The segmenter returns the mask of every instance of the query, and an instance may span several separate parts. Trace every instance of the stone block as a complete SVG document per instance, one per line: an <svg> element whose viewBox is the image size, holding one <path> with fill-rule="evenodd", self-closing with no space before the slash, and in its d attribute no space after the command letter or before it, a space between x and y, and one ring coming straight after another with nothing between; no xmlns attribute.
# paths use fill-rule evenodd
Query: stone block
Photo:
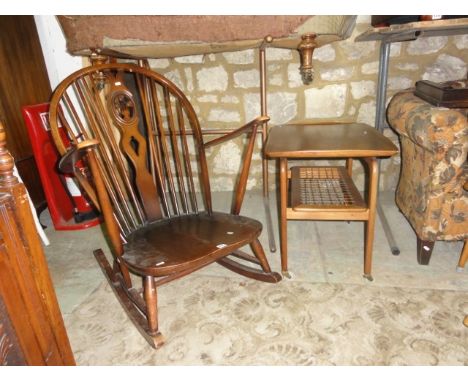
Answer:
<svg viewBox="0 0 468 382"><path fill-rule="evenodd" d="M376 42L374 41L363 42L343 41L338 44L349 61L350 60L356 60L371 56L372 55L377 53L376 46Z"/></svg>
<svg viewBox="0 0 468 382"><path fill-rule="evenodd" d="M207 68L200 69L196 74L198 85L199 90L208 92L213 91L226 91L228 84L228 74L223 66L219 65L219 66Z"/></svg>
<svg viewBox="0 0 468 382"><path fill-rule="evenodd" d="M282 86L283 84L283 78L281 73L277 73L268 77L268 84L276 86Z"/></svg>
<svg viewBox="0 0 468 382"><path fill-rule="evenodd" d="M190 68L185 68L184 70L186 81L187 87L187 91L192 92L193 92L194 88L193 79L192 69Z"/></svg>
<svg viewBox="0 0 468 382"><path fill-rule="evenodd" d="M424 55L428 54L435 53L444 48L448 41L448 36L437 36L435 37L422 37L410 42L407 47L407 53L411 55Z"/></svg>
<svg viewBox="0 0 468 382"><path fill-rule="evenodd" d="M457 57L445 54L441 54L432 65L428 67L426 71L422 77L425 80L436 82L442 82L461 79L466 78L467 74L467 63L461 59Z"/></svg>
<svg viewBox="0 0 468 382"><path fill-rule="evenodd" d="M374 81L359 81L357 82L352 82L350 83L351 87L351 92L354 99L359 99L363 98L367 96L375 96L375 93L376 85Z"/></svg>
<svg viewBox="0 0 468 382"><path fill-rule="evenodd" d="M266 59L269 61L277 61L290 60L293 58L292 51L289 49L275 48L267 48L266 51Z"/></svg>
<svg viewBox="0 0 468 382"><path fill-rule="evenodd" d="M268 93L267 106L268 114L270 117L270 123L275 124L282 124L294 119L297 115L297 97L296 93L280 92L275 93ZM260 115L260 97L258 93L249 93L244 95L244 108L246 121L250 121Z"/></svg>
<svg viewBox="0 0 468 382"><path fill-rule="evenodd" d="M175 60L176 62L186 64L202 64L204 61L204 55L190 55L192 56L188 56L176 57Z"/></svg>
<svg viewBox="0 0 468 382"><path fill-rule="evenodd" d="M232 141L228 141L220 146L220 148L216 155L212 158L213 164L213 174L238 174L241 158L241 152L240 148L236 143Z"/></svg>
<svg viewBox="0 0 468 382"><path fill-rule="evenodd" d="M397 63L396 66L399 70L408 71L415 71L419 70L419 65L415 63L412 63L409 62L405 63Z"/></svg>
<svg viewBox="0 0 468 382"><path fill-rule="evenodd" d="M319 48L316 48L313 53L313 60L317 60L321 62L329 62L334 61L336 57L336 53L335 50L331 44L327 44Z"/></svg>
<svg viewBox="0 0 468 382"><path fill-rule="evenodd" d="M165 73L164 76L171 81L178 87L183 91L187 90L186 89L183 82L180 71L177 69L175 69L171 71Z"/></svg>
<svg viewBox="0 0 468 382"><path fill-rule="evenodd" d="M378 61L374 61L372 62L366 63L362 65L361 70L362 73L365 74L374 74L378 73L379 63Z"/></svg>
<svg viewBox="0 0 468 382"><path fill-rule="evenodd" d="M296 88L304 85L303 84L303 83L301 75L299 69L299 63L290 63L287 70L288 76L288 84L289 88Z"/></svg>
<svg viewBox="0 0 468 382"><path fill-rule="evenodd" d="M352 76L353 71L353 67L340 67L342 68L324 69L320 71L319 70L320 77L322 80L331 81L342 81L348 79Z"/></svg>
<svg viewBox="0 0 468 382"><path fill-rule="evenodd" d="M218 98L217 95L209 94L205 94L205 95L197 97L197 101L201 103L216 103L218 102Z"/></svg>
<svg viewBox="0 0 468 382"><path fill-rule="evenodd" d="M248 64L252 64L254 61L255 55L255 51L252 49L248 49L250 50L246 50L235 52L227 52L222 54L228 63L233 64L239 64L243 65Z"/></svg>
<svg viewBox="0 0 468 382"><path fill-rule="evenodd" d="M457 48L457 49L461 50L464 49L468 49L468 34L464 34L462 35L454 36L453 39L454 42Z"/></svg>
<svg viewBox="0 0 468 382"><path fill-rule="evenodd" d="M241 88L259 88L260 84L260 75L258 69L253 69L251 70L239 71L234 73L234 87Z"/></svg>
<svg viewBox="0 0 468 382"><path fill-rule="evenodd" d="M230 95L225 95L221 98L221 102L225 103L238 104L240 102L238 97Z"/></svg>
<svg viewBox="0 0 468 382"><path fill-rule="evenodd" d="M305 90L305 104L306 108L305 115L306 118L333 118L342 116L344 112L347 92L347 84L334 84L332 85L328 85L322 88L313 88Z"/></svg>
<svg viewBox="0 0 468 382"><path fill-rule="evenodd" d="M363 103L360 105L357 118L357 122L369 124L371 126L375 126L375 122L376 102L374 101L368 101L370 102Z"/></svg>
<svg viewBox="0 0 468 382"><path fill-rule="evenodd" d="M388 89L393 90L401 90L409 88L413 86L414 86L414 82L412 79L402 76L392 76L394 77L389 77L388 82Z"/></svg>
<svg viewBox="0 0 468 382"><path fill-rule="evenodd" d="M169 67L170 63L169 59L163 58L159 59L149 59L148 62L149 62L150 68L157 69L163 69Z"/></svg>
<svg viewBox="0 0 468 382"><path fill-rule="evenodd" d="M226 110L227 109L217 108L213 108L212 110L211 108L208 117L208 121L215 122L227 122L225 123L234 122L240 122L240 115L238 111Z"/></svg>

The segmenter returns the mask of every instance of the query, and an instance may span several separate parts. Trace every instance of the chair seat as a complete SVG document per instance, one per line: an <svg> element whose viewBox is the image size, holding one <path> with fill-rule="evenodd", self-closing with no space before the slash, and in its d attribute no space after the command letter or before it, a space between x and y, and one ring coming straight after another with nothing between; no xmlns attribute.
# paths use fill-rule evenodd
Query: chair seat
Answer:
<svg viewBox="0 0 468 382"><path fill-rule="evenodd" d="M256 220L237 215L215 212L210 215L205 212L196 214L184 215L158 221L136 231L129 236L125 245L123 259L130 269L137 273L144 275L163 276L208 264L249 243L260 235L262 228L261 223Z"/></svg>

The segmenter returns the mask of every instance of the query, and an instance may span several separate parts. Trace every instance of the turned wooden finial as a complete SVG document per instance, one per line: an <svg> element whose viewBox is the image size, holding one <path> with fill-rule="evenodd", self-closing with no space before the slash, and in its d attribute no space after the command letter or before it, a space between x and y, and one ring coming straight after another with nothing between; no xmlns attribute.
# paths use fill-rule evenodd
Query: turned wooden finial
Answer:
<svg viewBox="0 0 468 382"><path fill-rule="evenodd" d="M314 72L312 64L312 60L313 52L317 44L315 40L317 35L313 33L308 34L301 35L301 42L298 47L300 54L301 62L300 71L302 78L304 84L310 84L313 80L314 76Z"/></svg>
<svg viewBox="0 0 468 382"><path fill-rule="evenodd" d="M18 183L18 179L13 175L14 160L10 153L6 147L6 133L4 129L3 125L0 121L0 186L5 187L14 185Z"/></svg>
<svg viewBox="0 0 468 382"><path fill-rule="evenodd" d="M104 64L108 63L109 59L109 57L101 54L101 53L100 49L92 49L92 51L90 57L89 56L92 65L94 66L95 65Z"/></svg>
<svg viewBox="0 0 468 382"><path fill-rule="evenodd" d="M109 61L109 57L101 54L101 53L100 49L93 49L91 54L89 58L90 58L91 66L95 66L108 63ZM98 71L93 74L93 79L96 85L97 90L101 90L105 87L106 77L104 73L100 71Z"/></svg>

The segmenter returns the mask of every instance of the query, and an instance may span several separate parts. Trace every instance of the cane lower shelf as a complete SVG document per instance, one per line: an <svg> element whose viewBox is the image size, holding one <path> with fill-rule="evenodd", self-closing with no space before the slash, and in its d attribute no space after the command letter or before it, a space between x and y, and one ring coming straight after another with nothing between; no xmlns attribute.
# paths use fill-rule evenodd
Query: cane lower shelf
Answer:
<svg viewBox="0 0 468 382"><path fill-rule="evenodd" d="M291 208L295 211L305 211L310 212L316 210L322 212L328 210L335 212L352 209L365 211L366 205L359 192L347 172L345 167L340 166L330 167L315 167L291 167Z"/></svg>

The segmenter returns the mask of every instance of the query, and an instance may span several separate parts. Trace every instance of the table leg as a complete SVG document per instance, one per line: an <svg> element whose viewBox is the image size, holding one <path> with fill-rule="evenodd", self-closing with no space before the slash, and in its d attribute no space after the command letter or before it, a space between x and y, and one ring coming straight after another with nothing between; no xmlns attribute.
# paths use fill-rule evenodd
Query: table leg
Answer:
<svg viewBox="0 0 468 382"><path fill-rule="evenodd" d="M353 158L347 158L346 161L346 168L349 176L352 177L353 160Z"/></svg>
<svg viewBox="0 0 468 382"><path fill-rule="evenodd" d="M376 158L365 158L369 168L369 187L368 202L369 214L367 222L365 224L366 227L365 232L364 264L364 277L370 281L374 281L371 274L372 264L372 257L374 237L376 211L378 188L378 163Z"/></svg>
<svg viewBox="0 0 468 382"><path fill-rule="evenodd" d="M385 125L386 95L386 91L388 79L388 71L390 56L390 50L392 41L388 38L384 38L381 42L379 60L378 79L376 100L376 104L375 127L379 132L383 133ZM379 204L377 207L377 212L380 219L388 242L393 255L399 255L400 251L395 240L390 226L383 210Z"/></svg>
<svg viewBox="0 0 468 382"><path fill-rule="evenodd" d="M279 163L280 161L280 215L279 219L280 227L280 241L281 263L281 269L283 276L289 278L291 277L288 271L288 265L287 242L287 211L288 189L288 162L287 158L280 158Z"/></svg>

